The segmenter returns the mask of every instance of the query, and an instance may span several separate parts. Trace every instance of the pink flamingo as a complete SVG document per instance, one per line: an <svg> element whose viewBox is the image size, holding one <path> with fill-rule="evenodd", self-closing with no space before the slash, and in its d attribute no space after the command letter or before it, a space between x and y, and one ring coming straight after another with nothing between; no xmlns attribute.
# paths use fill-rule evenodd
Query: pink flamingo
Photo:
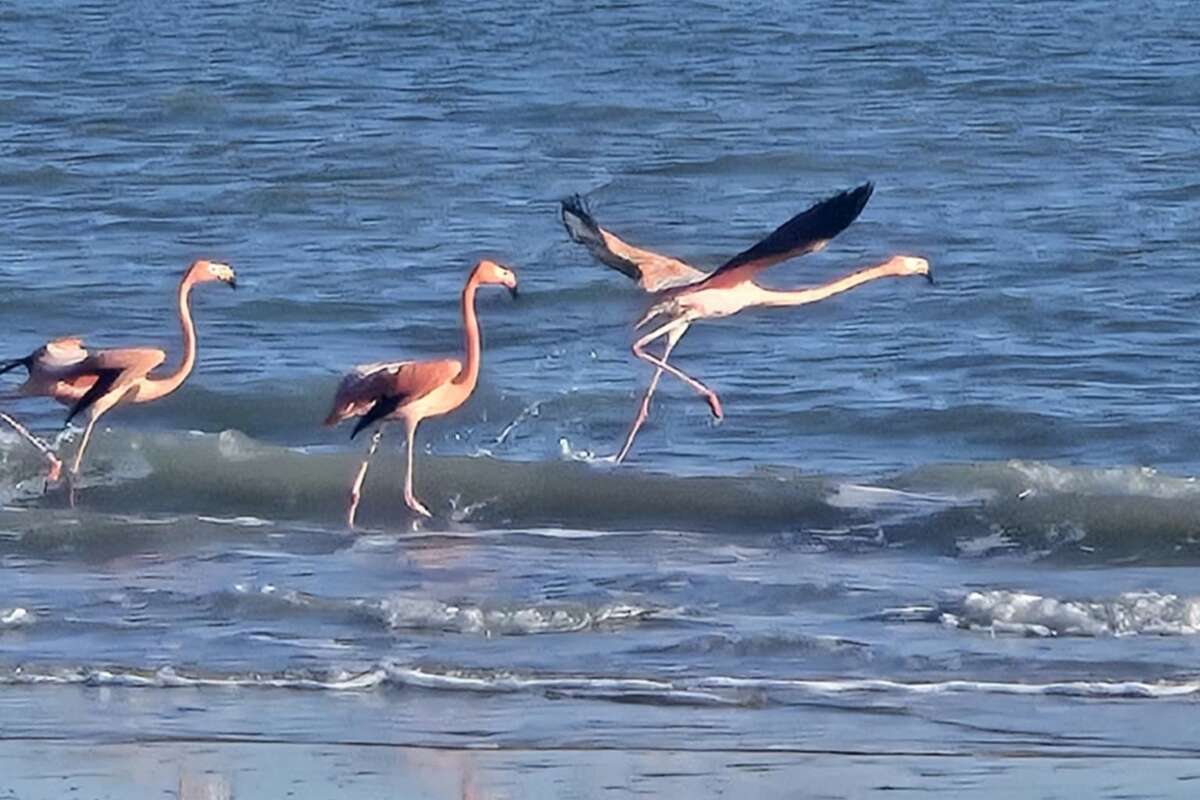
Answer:
<svg viewBox="0 0 1200 800"><path fill-rule="evenodd" d="M462 405L473 392L478 379L481 356L480 330L475 310L475 295L480 284L495 284L507 287L513 297L517 297L517 278L512 271L491 261L483 260L476 265L465 284L461 298L466 354L465 364L457 359L371 363L357 366L343 378L336 392L326 425L335 425L348 418L359 417L350 438L376 422L380 423L352 485L347 513L348 526L353 530L363 484L370 460L379 445L383 431L382 423L394 420L404 421L407 439L407 460L404 487L404 499L409 508L427 518L433 515L416 497L413 490L413 471L416 428L423 419L448 413Z"/></svg>
<svg viewBox="0 0 1200 800"><path fill-rule="evenodd" d="M643 289L656 294L656 301L636 325L636 330L661 317L667 321L635 341L633 355L656 368L622 449L615 458L618 463L625 459L648 412L651 398L664 371L675 376L706 398L716 420L723 416L720 400L712 389L667 362L669 355L692 323L701 319L726 317L755 306L796 306L817 302L879 278L922 275L932 283L932 272L925 258L897 255L878 265L861 270L821 286L791 291L768 290L753 281L760 271L779 262L820 250L858 217L874 190L869 183L819 202L787 221L759 243L736 255L709 274L676 259L633 247L599 226L578 196L562 202L562 219L571 239L585 245L598 260L636 280ZM667 340L661 357L645 352L646 345L664 336Z"/></svg>
<svg viewBox="0 0 1200 800"><path fill-rule="evenodd" d="M89 351L79 337L52 340L25 357L0 364L0 374L22 366L29 372L28 377L17 393L33 396L46 396L71 407L66 423L82 412L88 412L88 422L70 471L70 478L78 478L83 457L97 420L117 405L147 403L169 395L181 386L194 368L197 352L196 333L190 310L190 296L194 285L211 281L221 281L236 289L236 276L230 265L198 259L188 267L177 290L178 310L184 338L184 357L176 372L156 378L149 373L166 361L165 351L155 348L131 348ZM58 480L62 464L51 448L6 414L0 414L0 419L9 424L47 458L52 466L47 481Z"/></svg>

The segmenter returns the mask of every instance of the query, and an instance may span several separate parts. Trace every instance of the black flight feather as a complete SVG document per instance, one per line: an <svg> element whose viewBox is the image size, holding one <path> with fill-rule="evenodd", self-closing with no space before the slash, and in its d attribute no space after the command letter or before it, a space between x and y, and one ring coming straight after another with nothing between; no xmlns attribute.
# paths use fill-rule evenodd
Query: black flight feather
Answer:
<svg viewBox="0 0 1200 800"><path fill-rule="evenodd" d="M28 371L32 370L33 360L33 356L28 356L24 358L11 360L6 362L0 362L0 375L22 366Z"/></svg>
<svg viewBox="0 0 1200 800"><path fill-rule="evenodd" d="M71 409L65 421L64 426L69 424L77 414L93 405L98 399L108 393L121 375L124 370L116 369L96 371L97 381L76 403Z"/></svg>
<svg viewBox="0 0 1200 800"><path fill-rule="evenodd" d="M598 226L580 195L576 194L561 201L561 218L568 234L573 241L585 245L599 261L636 281L641 280L642 274L637 264L614 253L605 243Z"/></svg>
<svg viewBox="0 0 1200 800"><path fill-rule="evenodd" d="M398 408L405 398L402 396L386 396L379 398L366 414L360 417L351 433L351 440L364 429L368 427L378 420L386 417Z"/></svg>
<svg viewBox="0 0 1200 800"><path fill-rule="evenodd" d="M858 217L872 194L873 185L869 182L852 190L845 191L817 203L790 219L765 238L750 248L734 256L712 273L710 278L744 264L791 254L800 255L818 248L843 231Z"/></svg>

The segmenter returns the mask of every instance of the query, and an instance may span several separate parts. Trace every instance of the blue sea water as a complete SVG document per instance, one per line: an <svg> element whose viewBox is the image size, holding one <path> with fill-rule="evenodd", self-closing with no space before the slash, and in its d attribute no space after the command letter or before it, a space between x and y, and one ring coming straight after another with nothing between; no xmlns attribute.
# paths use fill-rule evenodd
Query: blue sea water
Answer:
<svg viewBox="0 0 1200 800"><path fill-rule="evenodd" d="M190 259L209 256L235 264L240 289L198 288L199 366L181 392L155 405L113 411L98 434L75 509L41 487L37 454L0 431L0 788L18 797L60 797L65 762L90 751L95 764L71 779L97 797L204 791L282 797L281 763L298 796L378 796L369 775L406 778L416 796L592 796L638 792L787 796L803 780L832 796L859 796L884 786L984 795L1187 794L1200 746L1190 721L1198 692L1200 436L1192 411L1200 357L1195 256L1200 249L1200 13L1187 3L662 3L10 3L0 6L0 357L21 357L53 335L83 334L93 346L155 345L179 354L173 287ZM727 416L718 426L689 389L666 379L628 464L610 464L650 370L630 356L631 329L649 298L564 235L558 201L582 192L602 224L635 243L712 268L815 200L870 179L877 189L861 218L823 252L770 270L771 287L811 286L900 252L929 258L939 282L882 281L809 308L755 311L692 327L673 361L720 392ZM368 481L358 536L340 524L346 488L365 443L320 426L339 376L357 362L456 355L462 346L457 293L478 258L498 258L519 273L523 298L480 294L485 360L478 392L459 412L421 427L416 487L437 518L415 525L400 499L401 437L391 433ZM53 437L64 412L45 400L4 398L3 409ZM123 773L130 758L169 766Z"/></svg>

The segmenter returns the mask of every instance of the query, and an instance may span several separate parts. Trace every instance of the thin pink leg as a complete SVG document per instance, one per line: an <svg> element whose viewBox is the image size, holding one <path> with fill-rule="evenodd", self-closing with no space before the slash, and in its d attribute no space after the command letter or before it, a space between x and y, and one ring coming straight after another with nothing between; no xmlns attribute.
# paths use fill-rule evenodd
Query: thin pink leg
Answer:
<svg viewBox="0 0 1200 800"><path fill-rule="evenodd" d="M418 421L406 422L407 444L407 462L404 491L404 498L407 505L413 510L426 517L432 517L430 511L415 497L413 486L415 435Z"/></svg>
<svg viewBox="0 0 1200 800"><path fill-rule="evenodd" d="M633 346L635 356L677 377L707 399L714 417L719 420L724 416L719 398L715 392L700 382L687 375L677 368L651 354L644 351L645 345L657 338L667 334L679 327L686 329L690 324L690 320L685 317L681 317L655 330L638 340Z"/></svg>
<svg viewBox="0 0 1200 800"><path fill-rule="evenodd" d="M76 508L76 483L80 475L80 469L84 453L89 443L95 425L100 415L96 413L90 417L83 438L77 452L70 471L67 476L68 503L71 508Z"/></svg>
<svg viewBox="0 0 1200 800"><path fill-rule="evenodd" d="M369 465L370 460L378 448L383 434L382 425L373 436L367 454L358 471L350 492L350 497L347 515L348 527L353 530L355 526L356 515L361 496L361 490Z"/></svg>
<svg viewBox="0 0 1200 800"><path fill-rule="evenodd" d="M71 468L72 475L77 478L79 474L84 453L90 441L91 436L99 415L95 415L90 418L85 430L83 438L77 452Z"/></svg>
<svg viewBox="0 0 1200 800"><path fill-rule="evenodd" d="M50 464L50 470L46 479L47 483L56 482L61 477L62 463L53 450L49 445L30 431L8 414L0 411L0 420L8 424L23 438L43 455Z"/></svg>
<svg viewBox="0 0 1200 800"><path fill-rule="evenodd" d="M615 463L621 463L631 449L634 439L640 428L647 418L651 400L663 372L662 368L656 368L655 372L643 397L637 414L623 446L615 459ZM674 346L686 331L687 325L668 331L666 345L662 357L664 361L668 358Z"/></svg>

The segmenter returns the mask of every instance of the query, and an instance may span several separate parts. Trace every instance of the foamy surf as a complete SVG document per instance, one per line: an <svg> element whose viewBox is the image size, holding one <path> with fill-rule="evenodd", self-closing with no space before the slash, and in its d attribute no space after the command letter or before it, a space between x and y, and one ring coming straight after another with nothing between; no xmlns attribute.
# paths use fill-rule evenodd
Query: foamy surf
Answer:
<svg viewBox="0 0 1200 800"><path fill-rule="evenodd" d="M930 681L848 677L785 678L720 675L663 678L622 675L562 674L427 666L386 661L360 669L295 670L273 673L227 673L194 671L170 665L147 669L107 666L23 666L0 670L0 686L77 685L139 689L228 688L346 692L376 691L387 688L473 694L525 694L665 705L723 705L752 708L829 697L894 695L900 696L973 695L1050 696L1136 701L1182 699L1200 695L1200 679L1147 681L1127 680L1006 681L962 679Z"/></svg>
<svg viewBox="0 0 1200 800"><path fill-rule="evenodd" d="M239 583L231 592L218 593L209 601L225 613L259 618L303 614L365 623L391 631L433 631L485 636L516 636L614 629L654 620L663 610L622 602L572 603L545 601L526 603L481 603L464 600L456 602L435 599L420 595L396 593L384 598L332 598L281 588L271 584L258 586Z"/></svg>
<svg viewBox="0 0 1200 800"><path fill-rule="evenodd" d="M35 614L22 607L6 608L0 607L0 630L11 629L28 626L33 624L35 620Z"/></svg>
<svg viewBox="0 0 1200 800"><path fill-rule="evenodd" d="M394 481L403 470L398 453L381 453L369 475L360 517L364 529L377 534L414 529L419 533L530 530L645 532L674 531L756 534L784 532L818 551L916 547L969 558L1014 554L1094 563L1113 560L1170 563L1200 563L1200 540L1194 534L1193 520L1200 518L1200 486L1189 478L1169 476L1137 467L1062 467L1027 461L926 465L871 480L761 468L737 475L676 475L559 459L523 462L481 457L422 457L421 490L438 511L438 519L413 522ZM18 453L19 445L0 438L0 498L34 513L19 521L13 512L0 512L0 529L10 528L19 536L53 535L56 526L84 519L105 528L104 516L150 519L185 515L206 525L265 531L303 527L341 533L347 482L358 463L358 454L340 450L282 447L253 440L232 430L220 434L136 433L111 429L98 434L92 465L75 510L67 513L60 490L41 496L41 463Z"/></svg>
<svg viewBox="0 0 1200 800"><path fill-rule="evenodd" d="M937 614L939 619L945 626L994 633L1047 637L1056 636L1081 636L1085 637L1145 635L1184 636L1200 633L1200 597L1186 597L1149 591L1123 593L1113 598L1092 600L1047 597L1031 592L1004 590L973 591Z"/></svg>

